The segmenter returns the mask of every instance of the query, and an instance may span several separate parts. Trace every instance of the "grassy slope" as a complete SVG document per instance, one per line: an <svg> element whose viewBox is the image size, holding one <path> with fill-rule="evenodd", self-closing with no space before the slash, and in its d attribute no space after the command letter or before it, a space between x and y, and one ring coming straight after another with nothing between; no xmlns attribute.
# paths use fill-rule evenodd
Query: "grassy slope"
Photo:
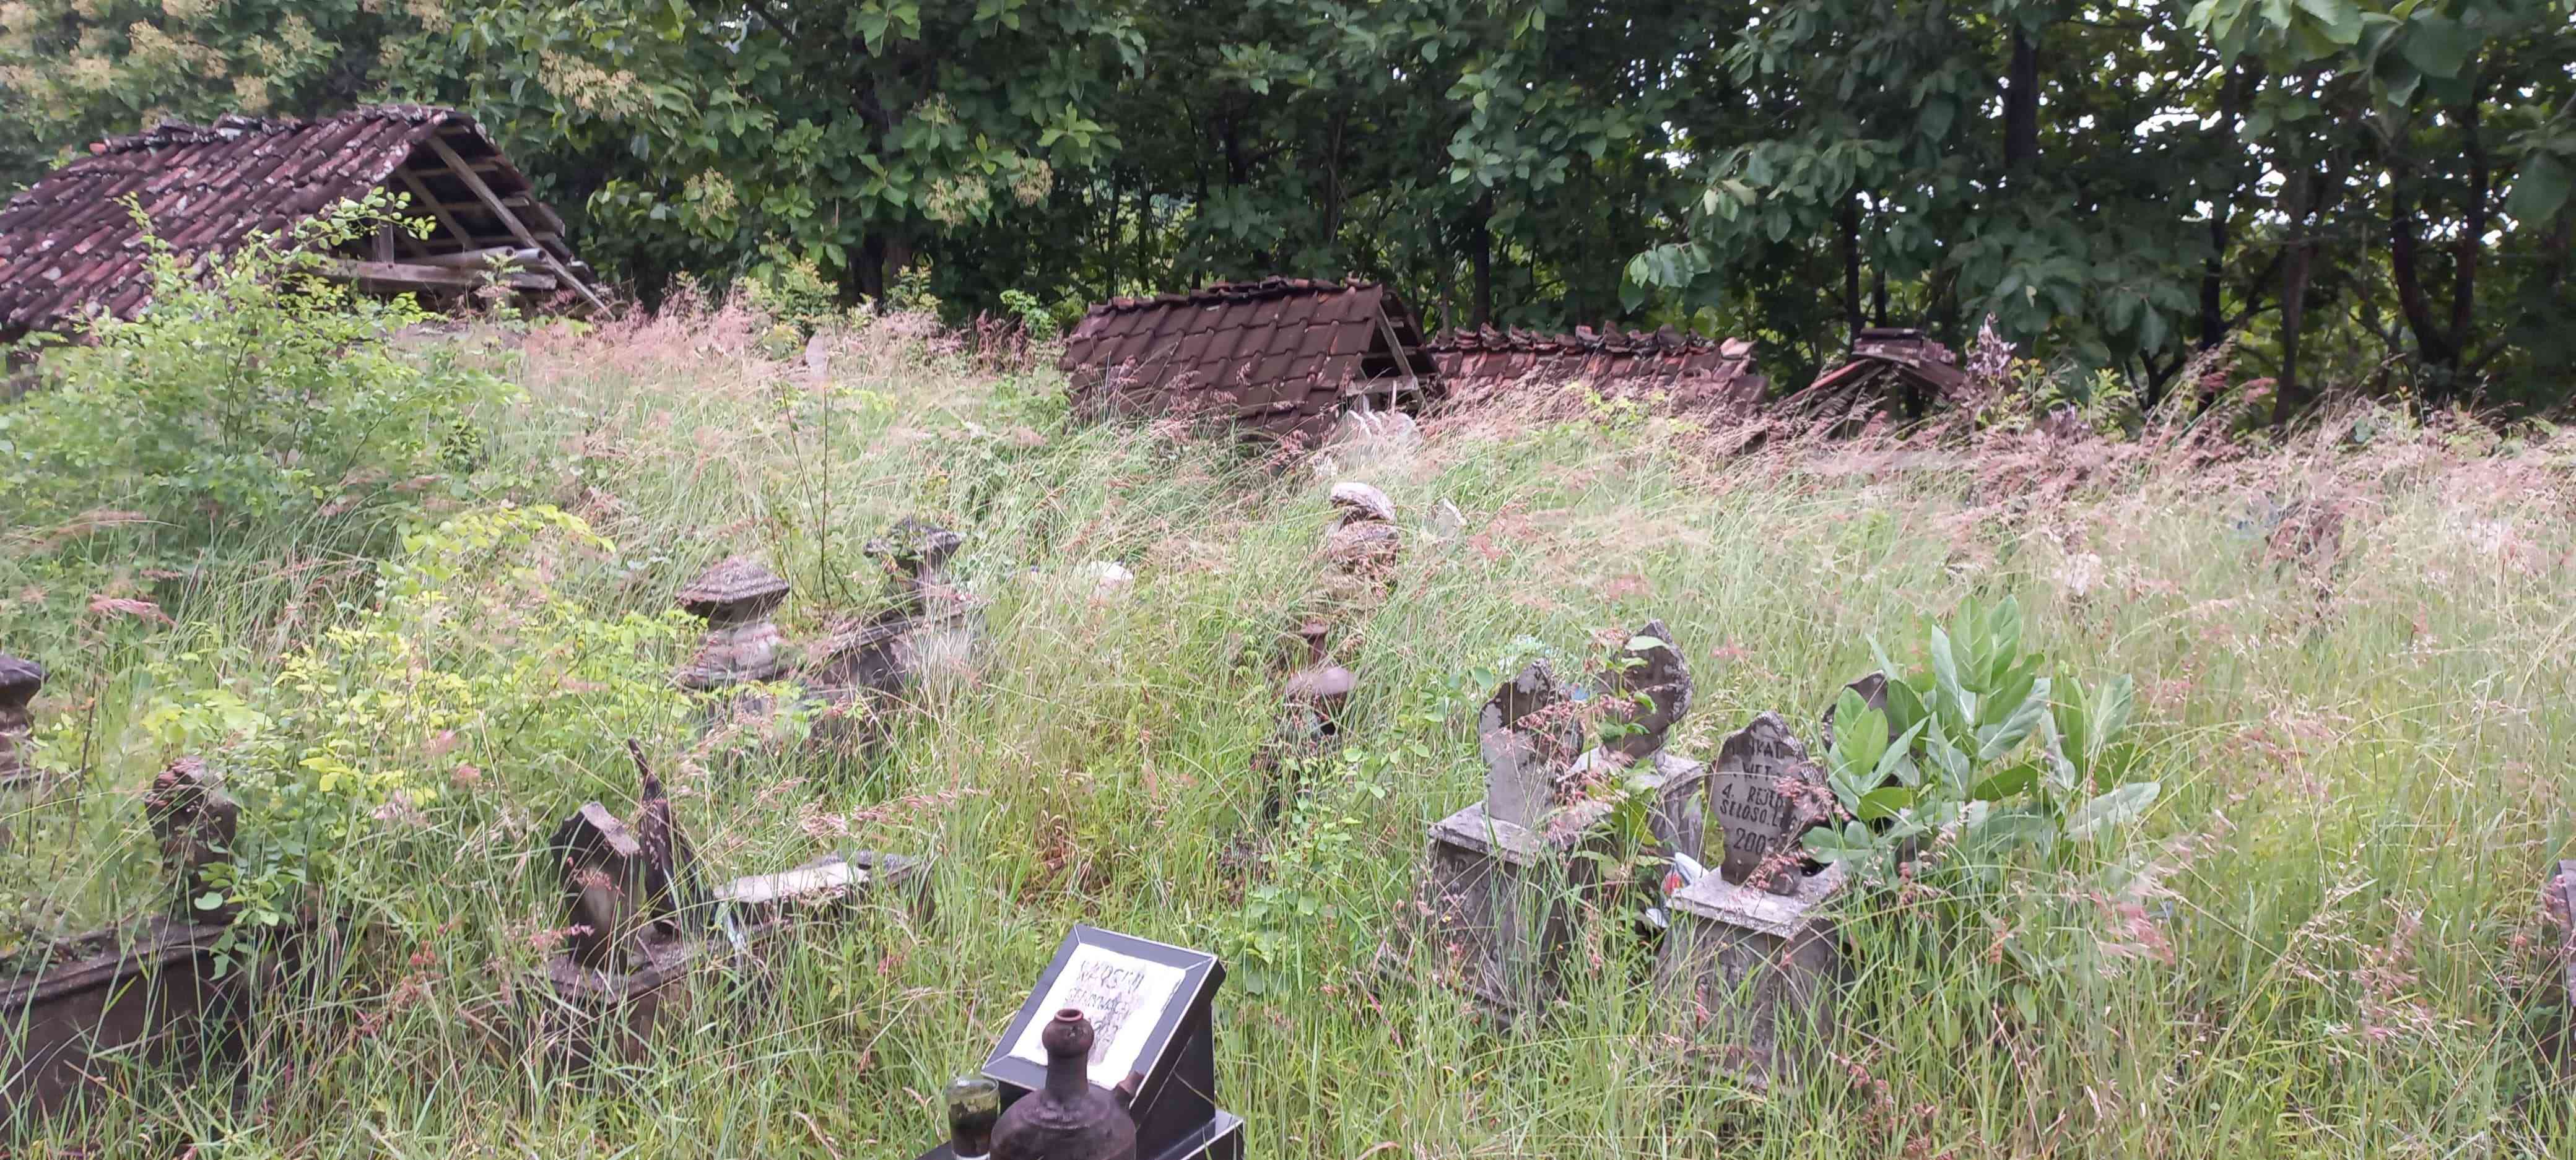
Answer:
<svg viewBox="0 0 2576 1160"><path fill-rule="evenodd" d="M532 398L501 426L500 452L621 548L548 561L545 590L594 610L659 609L698 566L730 550L761 551L798 585L783 618L794 636L875 592L859 543L899 515L922 513L970 533L963 574L984 595L996 642L981 684L902 728L894 756L875 767L789 755L680 765L688 731L666 721L646 741L678 767L682 823L722 874L777 869L843 843L940 854L937 922L917 930L884 913L784 952L767 1002L710 1006L657 1064L577 1084L548 1076L506 1029L551 903L527 851L571 801L630 792L622 752L528 752L497 736L466 739L493 776L458 803L364 831L346 897L400 935L369 943L356 971L371 991L282 1022L242 1114L214 1084L172 1094L149 1082L108 1115L49 1133L50 1143L167 1156L192 1141L228 1156L906 1156L933 1138L938 1084L977 1061L1072 921L1228 952L1239 974L1220 1006L1221 1086L1263 1157L2576 1155L2566 1095L2537 1095L2523 1017L2547 977L2535 899L2547 865L2570 851L2569 505L2561 450L2467 460L2414 441L2326 461L2287 455L2202 473L2142 468L2062 497L2063 467L1845 475L1793 455L1731 460L1646 419L1452 424L1408 468L1373 471L1409 525L1395 600L1334 602L1316 557L1327 481L1146 432L1063 423L1047 376L1002 379L924 363L882 332L844 341L826 389L749 352L722 321L531 344L518 371ZM1686 648L1702 697L1675 744L1689 754L1764 708L1808 722L1882 641L1902 656L1963 597L2017 594L2061 673L2138 678L2150 771L2167 792L2122 853L2158 868L2168 891L2140 915L2111 902L2006 906L1974 940L1941 948L1904 914L1857 922L1866 949L1833 1067L1799 1096L1763 1104L1693 1071L1638 985L1634 946L1603 936L1565 1007L1526 1034L1493 1037L1434 986L1364 987L1364 967L1409 889L1425 823L1474 798L1482 778L1458 712L1484 693L1468 679L1523 635L1589 658L1603 637L1660 615ZM1254 823L1275 633L1318 610L1346 621L1344 661L1363 675L1352 752L1266 840L1250 874L1222 859ZM103 694L100 789L27 819L6 861L20 892L86 887L104 909L134 904L149 868L80 874L66 848L141 847L131 793L165 755L127 722L144 684L90 671L57 683ZM205 680L255 681L332 609L277 630L289 584L175 606L185 629L90 654L126 673L189 633ZM2264 566L2236 520L2259 489L2352 498L2340 575L2322 608L2308 575ZM1140 577L1127 599L1095 601L1074 568L1097 558L1125 561ZM1434 539L1425 517L1445 497L1466 513L1464 536ZM414 764L425 737L380 736L374 761ZM2058 961L2035 973L1992 961L2009 939Z"/></svg>

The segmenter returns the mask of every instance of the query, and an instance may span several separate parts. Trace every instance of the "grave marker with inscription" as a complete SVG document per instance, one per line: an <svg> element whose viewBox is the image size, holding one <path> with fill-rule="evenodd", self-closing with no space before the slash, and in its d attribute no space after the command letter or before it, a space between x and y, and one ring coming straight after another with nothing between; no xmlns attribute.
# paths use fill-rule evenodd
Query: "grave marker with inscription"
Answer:
<svg viewBox="0 0 2576 1160"><path fill-rule="evenodd" d="M999 1083L1005 1124L1012 1121L1009 1108L1047 1085L1048 1029L1062 1012L1077 1011L1090 1027L1087 1079L1121 1103L1134 1123L1134 1155L1141 1160L1240 1160L1244 1145L1243 1120L1216 1107L1212 1017L1214 996L1226 972L1213 955L1079 924L1071 931L985 1061L981 1072ZM949 1160L955 1154L945 1144L922 1154L920 1160ZM1004 1142L997 1127L994 1145L999 1156Z"/></svg>
<svg viewBox="0 0 2576 1160"><path fill-rule="evenodd" d="M1821 771L1777 714L1764 713L1724 741L1709 776L1711 811L1723 831L1724 853L1718 872L1726 881L1786 895L1795 893L1805 860L1799 853L1798 837L1823 819L1824 781Z"/></svg>
<svg viewBox="0 0 2576 1160"><path fill-rule="evenodd" d="M1693 1048L1757 1087L1767 1087L1795 1073L1807 1060L1807 1052L1833 1025L1833 995L1844 973L1840 938L1826 910L1848 881L1843 865L1815 866L1804 858L1799 839L1808 828L1827 819L1829 798L1822 773L1779 715L1765 712L1724 741L1710 776L1710 800L1726 846L1719 869L1668 898L1671 928L1659 954L1655 986Z"/></svg>

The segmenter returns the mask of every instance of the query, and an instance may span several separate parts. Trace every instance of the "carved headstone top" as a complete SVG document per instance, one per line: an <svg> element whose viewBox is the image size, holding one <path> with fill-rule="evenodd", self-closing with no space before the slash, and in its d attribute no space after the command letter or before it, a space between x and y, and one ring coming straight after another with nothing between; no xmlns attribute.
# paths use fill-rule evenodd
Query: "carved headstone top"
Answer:
<svg viewBox="0 0 2576 1160"><path fill-rule="evenodd" d="M1384 523L1394 523L1396 516L1395 508L1390 498L1381 490L1365 482L1345 481L1335 485L1331 493L1331 503L1342 512L1340 519L1343 523L1366 521Z"/></svg>
<svg viewBox="0 0 2576 1160"><path fill-rule="evenodd" d="M0 654L0 709L23 709L39 691L48 674L43 665L11 655Z"/></svg>
<svg viewBox="0 0 2576 1160"><path fill-rule="evenodd" d="M1543 660L1530 663L1513 679L1500 686L1482 710L1478 724L1480 752L1487 766L1487 817L1533 829L1558 803L1560 777L1580 751L1581 726L1566 708L1572 699Z"/></svg>
<svg viewBox="0 0 2576 1160"><path fill-rule="evenodd" d="M687 612L720 626L761 617L776 607L790 590L787 582L749 556L732 556L713 565L680 591L677 600Z"/></svg>
<svg viewBox="0 0 2576 1160"><path fill-rule="evenodd" d="M1724 852L1719 872L1728 883L1758 887L1783 896L1795 892L1804 860L1797 839L1810 827L1824 820L1822 805L1825 793L1823 773L1777 714L1763 713L1724 741L1708 775L1712 807L1723 832Z"/></svg>
<svg viewBox="0 0 2576 1160"><path fill-rule="evenodd" d="M1688 712L1694 687L1679 647L1662 621L1656 619L1632 633L1631 647L1623 648L1610 682L1616 698L1615 716L1628 730L1605 742L1605 748L1633 762L1647 759L1662 748L1670 730Z"/></svg>
<svg viewBox="0 0 2576 1160"><path fill-rule="evenodd" d="M886 558L901 570L912 573L941 568L962 547L965 537L960 533L909 516L897 521L885 536L868 542L865 549L869 554Z"/></svg>
<svg viewBox="0 0 2576 1160"><path fill-rule="evenodd" d="M564 878L568 953L582 967L612 971L626 969L626 952L657 923L667 927L663 934L676 934L679 917L699 900L693 851L675 824L668 801L636 745L628 743L642 779L638 823L631 827L595 800L584 805L560 825L548 843Z"/></svg>
<svg viewBox="0 0 2576 1160"><path fill-rule="evenodd" d="M1884 711L1887 706L1887 689L1888 679L1884 673L1875 671L1848 684L1844 689L1858 695L1869 708ZM1833 704L1829 704L1821 720L1821 743L1829 749L1833 743L1835 716L1840 700L1839 692ZM1898 732L1891 721L1889 731L1892 742Z"/></svg>
<svg viewBox="0 0 2576 1160"><path fill-rule="evenodd" d="M643 848L632 829L599 802L587 802L556 829L548 847L558 858L564 886L567 952L583 968L620 971L624 966L622 949L643 924Z"/></svg>

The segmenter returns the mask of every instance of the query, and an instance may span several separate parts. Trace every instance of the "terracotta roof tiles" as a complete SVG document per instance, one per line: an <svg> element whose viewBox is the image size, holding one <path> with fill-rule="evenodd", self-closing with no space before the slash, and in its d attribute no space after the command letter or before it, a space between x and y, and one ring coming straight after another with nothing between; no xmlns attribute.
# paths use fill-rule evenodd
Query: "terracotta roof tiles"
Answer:
<svg viewBox="0 0 2576 1160"><path fill-rule="evenodd" d="M233 248L254 231L276 233L332 204L386 185L422 151L417 173L448 172L428 146L438 136L469 161L496 195L520 203L516 211L534 230L560 232L560 218L532 198L526 177L507 161L471 117L451 109L418 105L369 106L306 122L227 116L208 126L166 121L150 131L96 142L84 156L46 175L0 207L0 337L64 324L93 310L130 316L150 294L143 235L123 199L133 196L159 236L184 257ZM579 270L580 266L558 236L539 238L551 256ZM451 212L473 229L487 216L479 207ZM432 243L461 251L473 243L447 237L443 223ZM434 195L471 202L461 184L452 192L433 184Z"/></svg>
<svg viewBox="0 0 2576 1160"><path fill-rule="evenodd" d="M1394 295L1376 283L1275 279L1214 285L1192 293L1116 299L1094 306L1068 337L1061 367L1070 373L1075 400L1086 407L1156 415L1187 413L1232 420L1247 432L1278 439L1321 440L1345 399L1364 391L1427 392L1437 379L1412 315Z"/></svg>

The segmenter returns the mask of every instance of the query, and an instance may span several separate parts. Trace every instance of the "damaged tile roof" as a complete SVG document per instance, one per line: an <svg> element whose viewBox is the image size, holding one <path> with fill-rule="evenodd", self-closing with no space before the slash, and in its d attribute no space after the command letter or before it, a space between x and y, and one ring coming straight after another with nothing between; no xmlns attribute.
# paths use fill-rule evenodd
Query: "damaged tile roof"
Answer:
<svg viewBox="0 0 2576 1160"><path fill-rule="evenodd" d="M1915 329L1865 328L1858 333L1846 362L1821 374L1811 385L1781 400L1776 409L1784 415L1818 419L1851 417L1856 410L1882 411L1893 401L1902 408L1959 401L1967 381L1954 352Z"/></svg>
<svg viewBox="0 0 2576 1160"><path fill-rule="evenodd" d="M576 277L587 273L563 242L563 224L470 117L451 109L413 105L369 106L306 122L227 116L206 127L169 120L145 133L107 139L0 206L0 339L69 322L95 309L130 317L151 292L144 239L123 199L135 197L158 235L184 257L229 250L254 231L276 233L339 201L381 188L412 196L411 213L434 215L438 226L426 242L402 236L395 254L380 240L375 263L356 263L349 275L397 289L479 285L475 251L516 251L520 263L542 271L508 278L520 289L570 288L591 297Z"/></svg>
<svg viewBox="0 0 2576 1160"><path fill-rule="evenodd" d="M1068 337L1062 362L1078 407L1155 415L1203 413L1273 439L1318 442L1328 433L1346 399L1362 394L1402 397L1432 390L1436 373L1411 312L1389 290L1375 283L1272 278L1256 282L1220 284L1189 293L1118 299L1093 306Z"/></svg>
<svg viewBox="0 0 2576 1160"><path fill-rule="evenodd" d="M1750 340L1689 337L1668 326L1652 333L1578 327L1572 334L1541 334L1515 328L1507 333L1489 328L1452 330L1437 337L1430 347L1450 398L1463 401L1484 398L1524 382L1559 383L1582 381L1610 396L1634 396L1663 391L1679 406L1692 410L1742 411L1760 404L1769 382L1755 369Z"/></svg>

